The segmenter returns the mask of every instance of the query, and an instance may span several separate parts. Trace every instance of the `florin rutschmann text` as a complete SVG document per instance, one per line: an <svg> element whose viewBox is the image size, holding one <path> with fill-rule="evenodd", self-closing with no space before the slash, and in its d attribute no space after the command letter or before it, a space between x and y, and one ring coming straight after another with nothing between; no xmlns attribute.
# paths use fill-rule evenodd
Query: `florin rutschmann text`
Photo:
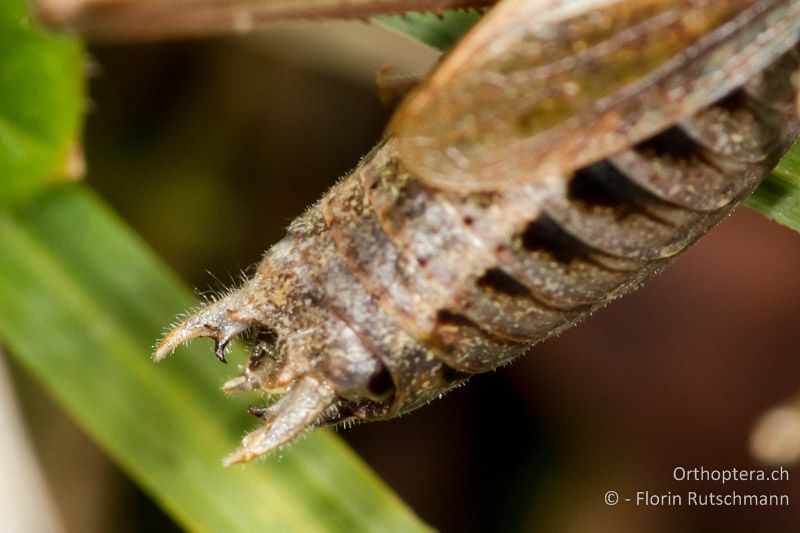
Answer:
<svg viewBox="0 0 800 533"><path fill-rule="evenodd" d="M669 507L692 506L756 507L767 506L790 506L789 494L773 490L763 491L738 489L740 490L705 490L667 491L638 490L631 494L621 494L614 490L605 491L604 502L610 506L625 503L641 506L664 506ZM783 466L773 469L744 469L734 468L710 469L703 467L692 467L676 466L672 472L673 481L682 482L718 483L722 485L732 482L785 482L789 480L789 472Z"/></svg>

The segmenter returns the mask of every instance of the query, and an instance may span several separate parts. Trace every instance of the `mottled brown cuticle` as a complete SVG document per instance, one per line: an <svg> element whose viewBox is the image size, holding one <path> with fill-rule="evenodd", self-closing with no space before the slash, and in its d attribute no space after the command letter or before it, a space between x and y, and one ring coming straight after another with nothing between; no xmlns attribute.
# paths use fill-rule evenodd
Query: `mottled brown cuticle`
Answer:
<svg viewBox="0 0 800 533"><path fill-rule="evenodd" d="M267 421L256 437L233 460L247 460L291 441L309 427L394 417L428 403L475 374L497 368L519 357L533 345L572 326L612 300L636 289L726 216L758 185L796 138L799 128L793 75L800 66L796 45L800 28L800 6L796 2L733 0L726 2L657 4L681 13L668 23L635 2L612 3L602 8L615 16L608 31L579 15L554 25L549 49L529 46L549 37L521 32L519 46L501 57L469 40L444 62L463 61L447 72L465 84L454 89L441 81L442 100L411 97L411 103L432 113L432 119L405 105L384 140L353 171L291 225L287 237L271 248L244 287L201 309L162 341L158 357L190 338L211 335L221 346L249 329L257 331L252 356L242 376L226 384L227 393L258 388L283 395L270 407L253 411ZM485 114L457 113L441 103L456 105L453 89L460 105L474 98L488 106ZM489 79L505 81L517 98L498 107ZM501 77L474 76L459 69L470 49L481 67ZM542 2L502 2L498 9L532 9ZM587 31L585 47L572 47L574 31ZM669 59L674 57L681 68L654 75ZM768 33L776 39L774 47L759 44L758 36ZM560 68L567 59L579 60L571 69ZM630 21L636 21L635 31L620 33ZM636 85L653 73L652 84Z"/></svg>

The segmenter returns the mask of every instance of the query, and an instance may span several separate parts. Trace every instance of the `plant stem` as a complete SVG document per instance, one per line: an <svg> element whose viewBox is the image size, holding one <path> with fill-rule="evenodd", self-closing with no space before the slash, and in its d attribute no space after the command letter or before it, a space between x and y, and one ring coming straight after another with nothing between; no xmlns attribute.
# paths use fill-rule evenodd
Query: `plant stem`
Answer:
<svg viewBox="0 0 800 533"><path fill-rule="evenodd" d="M400 14L412 11L426 11L441 12L447 9L460 9L482 7L492 4L492 0L36 0L35 5L41 21L52 28L77 32L90 40L105 41L142 41L199 36L203 35L248 32L273 22L281 20L338 18L345 19L365 19L376 14Z"/></svg>

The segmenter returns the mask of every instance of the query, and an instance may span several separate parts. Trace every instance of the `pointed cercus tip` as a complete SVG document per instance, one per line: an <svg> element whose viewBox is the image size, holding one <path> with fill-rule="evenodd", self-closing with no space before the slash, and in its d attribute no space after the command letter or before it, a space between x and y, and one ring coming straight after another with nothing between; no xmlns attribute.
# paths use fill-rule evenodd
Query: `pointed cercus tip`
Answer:
<svg viewBox="0 0 800 533"><path fill-rule="evenodd" d="M264 410L256 409L256 413L264 415L265 425L245 436L239 449L224 460L225 466L247 462L270 453L296 439L305 431L313 427L324 411L333 405L336 399L336 395L332 387L322 380L312 376L305 376L292 386L288 393L274 404Z"/></svg>
<svg viewBox="0 0 800 533"><path fill-rule="evenodd" d="M195 338L207 336L214 336L214 331L206 327L188 327L186 321L165 336L160 342L156 348L153 358L156 362L163 360L166 356L173 352L178 346Z"/></svg>
<svg viewBox="0 0 800 533"><path fill-rule="evenodd" d="M241 449L227 456L223 461L223 466L228 467L238 464L242 464L246 463L257 457L253 454L249 453Z"/></svg>
<svg viewBox="0 0 800 533"><path fill-rule="evenodd" d="M224 354L225 348L232 339L252 325L249 321L241 319L236 311L242 304L243 295L239 292L235 292L205 307L181 323L164 337L157 347L154 356L155 361L160 361L180 345L199 337L210 337L216 340L215 353L220 362L226 363Z"/></svg>

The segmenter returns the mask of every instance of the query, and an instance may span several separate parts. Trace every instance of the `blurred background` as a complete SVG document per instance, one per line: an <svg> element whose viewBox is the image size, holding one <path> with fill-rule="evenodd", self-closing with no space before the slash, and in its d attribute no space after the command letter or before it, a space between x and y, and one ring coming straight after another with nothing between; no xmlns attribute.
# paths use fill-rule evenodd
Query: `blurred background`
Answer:
<svg viewBox="0 0 800 533"><path fill-rule="evenodd" d="M446 532L487 530L591 532L658 531L800 531L800 470L791 470L789 482L704 483L672 480L674 467L756 468L748 453L748 434L758 414L800 389L800 328L798 322L800 236L743 208L653 282L508 367L474 378L471 383L409 416L393 421L363 425L340 433L392 488L430 524ZM373 76L385 65L402 74L423 74L437 59L436 53L401 36L360 22L344 23L296 23L278 26L253 36L151 44L92 47L90 106L86 135L88 180L150 245L200 293L230 286L282 235L286 224L349 170L378 141L391 111L379 103ZM178 531L177 527L129 481L23 372L12 366L13 377L56 508L68 532ZM607 507L602 496L610 489L632 498L638 490L686 494L687 490L789 494L792 506L780 508ZM220 385L237 370L219 366Z"/></svg>

